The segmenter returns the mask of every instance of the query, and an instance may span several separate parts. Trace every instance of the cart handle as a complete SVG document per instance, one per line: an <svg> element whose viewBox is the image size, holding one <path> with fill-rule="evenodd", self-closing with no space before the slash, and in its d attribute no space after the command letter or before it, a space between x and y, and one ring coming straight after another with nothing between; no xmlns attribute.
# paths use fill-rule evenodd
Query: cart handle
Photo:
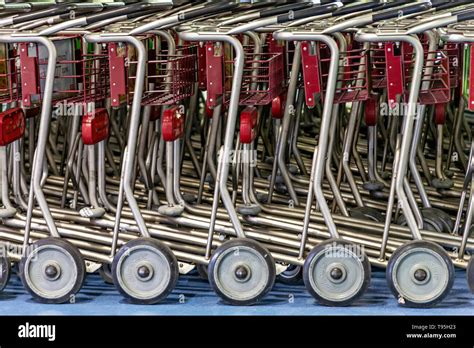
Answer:
<svg viewBox="0 0 474 348"><path fill-rule="evenodd" d="M285 5L273 8L260 11L258 15L258 18L270 17L280 15L285 13L289 11L298 11L313 6L313 2L304 2L300 3L288 4Z"/></svg>
<svg viewBox="0 0 474 348"><path fill-rule="evenodd" d="M301 19L311 17L317 16L330 13L334 13L336 11L341 7L342 3L333 2L333 3L321 6L314 6L308 9L301 10L293 12L291 11L277 17L277 24L280 24Z"/></svg>
<svg viewBox="0 0 474 348"><path fill-rule="evenodd" d="M31 11L32 7L31 4L27 3L7 3L3 4L4 3L0 4L0 10L5 11L11 14L21 13Z"/></svg>
<svg viewBox="0 0 474 348"><path fill-rule="evenodd" d="M385 4L377 0L378 1L372 1L364 3L357 3L351 6L345 6L332 13L333 18L334 17L338 16L342 16L350 14L354 14L358 12L361 12L370 10L374 10L383 9L385 5Z"/></svg>
<svg viewBox="0 0 474 348"><path fill-rule="evenodd" d="M147 32L151 30L173 26L200 17L207 15L213 16L221 13L230 11L239 8L241 5L234 2L227 1L225 2L209 5L207 4L199 8L188 10L183 10L173 15L158 19L154 21L145 24L130 31L128 35L139 35Z"/></svg>
<svg viewBox="0 0 474 348"><path fill-rule="evenodd" d="M234 2L222 2L210 5L206 5L203 7L198 9L187 11L182 11L177 14L178 22L188 21L209 14L213 15L233 10L240 6L240 5Z"/></svg>
<svg viewBox="0 0 474 348"><path fill-rule="evenodd" d="M252 4L249 8L246 8L247 12L241 15L226 20L216 25L220 27L232 25L259 19L267 17L274 16L293 10L294 11L313 6L312 2L305 1L305 2L296 3L292 4L284 3L286 4L281 4L273 2L264 2ZM264 6L266 8L259 9ZM272 9L268 7L273 6Z"/></svg>
<svg viewBox="0 0 474 348"><path fill-rule="evenodd" d="M63 14L68 13L77 7L73 4L65 4L56 6L41 10L31 12L13 17L11 18L10 23L11 25L15 25L44 18Z"/></svg>
<svg viewBox="0 0 474 348"><path fill-rule="evenodd" d="M416 34L437 28L439 28L461 22L469 20L474 19L474 8L465 9L459 10L453 12L448 16L440 18L435 18L434 20L424 23L415 26L410 28L406 32L406 34Z"/></svg>
<svg viewBox="0 0 474 348"><path fill-rule="evenodd" d="M86 24L89 25L103 21L111 18L124 16L129 19L129 15L136 14L142 14L143 11L149 10L155 6L151 3L136 3L125 7L116 9L112 9L96 14L90 15L85 17Z"/></svg>
<svg viewBox="0 0 474 348"><path fill-rule="evenodd" d="M284 23L304 18L308 18L333 12L337 10L343 4L340 2L333 2L332 4L320 6L315 4L313 7L293 12L292 10L282 15L265 18L254 21L235 27L231 29L226 33L229 35L233 35L265 27L272 25Z"/></svg>
<svg viewBox="0 0 474 348"><path fill-rule="evenodd" d="M469 20L474 19L474 11L471 7L470 9L465 9L453 12L453 16L455 16L457 17L457 21L462 22L460 21L465 21Z"/></svg>
<svg viewBox="0 0 474 348"><path fill-rule="evenodd" d="M393 3L389 3L385 4L390 6L384 6L383 7L384 11L373 14L372 13L359 15L347 20L341 21L327 28L322 31L323 34L330 34L343 31L349 28L353 28L365 26L380 21L398 17L402 11L403 15L415 13L427 10L431 8L431 4L428 2L423 2L404 6L393 9ZM401 4L397 3L395 4L398 6ZM387 11L387 7L391 8Z"/></svg>
<svg viewBox="0 0 474 348"><path fill-rule="evenodd" d="M428 2L420 3L403 7L396 8L396 9L385 11L372 15L372 22L376 22L383 21L391 19L396 18L401 15L404 16L409 15L428 10L432 8L432 3Z"/></svg>

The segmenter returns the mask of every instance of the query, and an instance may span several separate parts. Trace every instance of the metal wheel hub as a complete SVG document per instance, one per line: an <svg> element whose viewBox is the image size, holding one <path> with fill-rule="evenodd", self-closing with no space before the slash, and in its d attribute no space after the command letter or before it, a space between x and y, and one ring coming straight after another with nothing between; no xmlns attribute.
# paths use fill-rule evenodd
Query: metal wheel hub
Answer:
<svg viewBox="0 0 474 348"><path fill-rule="evenodd" d="M166 290L170 281L172 271L168 261L164 255L157 249L147 245L141 245L129 248L118 261L116 273L119 284L122 289L135 298L145 300L156 296Z"/></svg>
<svg viewBox="0 0 474 348"><path fill-rule="evenodd" d="M236 300L244 301L255 297L266 289L269 276L269 271L266 261L262 255L250 247L242 246L226 249L220 256L217 261L214 271L214 278L217 286L225 295Z"/></svg>
<svg viewBox="0 0 474 348"><path fill-rule="evenodd" d="M136 271L137 275L137 279L144 282L148 281L152 279L154 275L154 270L152 265L148 262L144 262L137 265L137 269Z"/></svg>
<svg viewBox="0 0 474 348"><path fill-rule="evenodd" d="M24 277L29 287L42 297L48 299L55 299L66 295L74 288L78 276L78 272L74 258L64 249L56 245L43 245L33 250L29 255L24 266Z"/></svg>
<svg viewBox="0 0 474 348"><path fill-rule="evenodd" d="M343 264L339 263L336 263L329 265L326 271L328 276L328 279L335 284L338 284L343 283L347 276L347 273L345 268Z"/></svg>
<svg viewBox="0 0 474 348"><path fill-rule="evenodd" d="M241 264L236 267L234 271L235 280L239 282L247 282L251 277L252 273L249 267L245 264Z"/></svg>
<svg viewBox="0 0 474 348"><path fill-rule="evenodd" d="M353 297L364 286L364 267L362 262L357 255L343 246L342 245L332 246L320 251L313 259L309 267L310 283L315 292L321 297L334 302L343 302Z"/></svg>
<svg viewBox="0 0 474 348"><path fill-rule="evenodd" d="M431 275L431 274L428 268L423 265L415 265L412 269L411 271L413 280L416 284L425 284L429 282Z"/></svg>
<svg viewBox="0 0 474 348"><path fill-rule="evenodd" d="M44 276L44 279L51 281L53 281L58 280L61 276L61 269L60 265L56 262L52 260L48 261L50 262L45 263L43 272Z"/></svg>
<svg viewBox="0 0 474 348"><path fill-rule="evenodd" d="M437 253L429 249L419 248L415 248L407 251L399 256L393 267L393 285L402 297L416 303L422 303L431 301L441 295L444 291L449 282L449 269L441 256Z"/></svg>

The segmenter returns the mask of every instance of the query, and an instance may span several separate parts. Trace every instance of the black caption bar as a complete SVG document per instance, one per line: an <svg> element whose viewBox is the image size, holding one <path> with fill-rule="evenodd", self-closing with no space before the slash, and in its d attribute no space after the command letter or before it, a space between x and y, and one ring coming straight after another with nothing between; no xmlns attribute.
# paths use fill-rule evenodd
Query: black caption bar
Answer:
<svg viewBox="0 0 474 348"><path fill-rule="evenodd" d="M474 341L471 317L352 317L4 317L0 318L0 348L6 348L16 346L87 346L121 346L140 347L152 342L154 347L184 345L191 347L202 345L211 346L226 346L227 344L247 346L256 345L284 345L288 347L330 345L360 346L377 345L383 347L390 345L444 346L455 347L473 347Z"/></svg>

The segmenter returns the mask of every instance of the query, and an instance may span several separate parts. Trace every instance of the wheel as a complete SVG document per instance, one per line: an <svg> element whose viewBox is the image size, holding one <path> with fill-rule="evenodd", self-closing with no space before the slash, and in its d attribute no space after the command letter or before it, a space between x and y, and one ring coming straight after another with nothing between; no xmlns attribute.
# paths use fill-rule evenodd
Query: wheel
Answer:
<svg viewBox="0 0 474 348"><path fill-rule="evenodd" d="M204 280L208 281L209 280L208 271L208 265L198 264L197 263L196 268L201 279Z"/></svg>
<svg viewBox="0 0 474 348"><path fill-rule="evenodd" d="M179 272L178 263L172 251L164 244L156 240L149 238L140 238L131 241L122 247L114 258L112 265L112 273L114 284L122 295L134 303L141 304L156 304L168 296L175 287L179 276Z"/></svg>
<svg viewBox="0 0 474 348"><path fill-rule="evenodd" d="M252 305L258 303L273 287L275 281L276 275L275 263L269 251L257 242L252 240L238 238L227 242L217 248L210 261L208 270L210 284L218 295L226 302L233 305Z"/></svg>
<svg viewBox="0 0 474 348"><path fill-rule="evenodd" d="M373 181L368 181L364 183L362 185L365 190L370 191L382 191L384 188L385 187L383 183L375 180Z"/></svg>
<svg viewBox="0 0 474 348"><path fill-rule="evenodd" d="M468 264L468 266L466 272L468 284L470 289L473 294L474 292L474 259L472 256Z"/></svg>
<svg viewBox="0 0 474 348"><path fill-rule="evenodd" d="M364 220L370 220L376 222L384 222L384 217L382 213L376 209L369 207L358 207L350 210L350 214L352 218L353 217Z"/></svg>
<svg viewBox="0 0 474 348"><path fill-rule="evenodd" d="M23 284L27 291L38 301L44 303L64 303L73 300L73 297L78 293L82 286L85 278L86 270L84 261L78 249L73 245L65 240L57 238L45 238L29 246L27 253L21 260L19 266L19 274Z"/></svg>
<svg viewBox="0 0 474 348"><path fill-rule="evenodd" d="M292 285L301 284L302 282L302 267L300 266L290 265L286 270L278 275L277 278L278 281L285 284Z"/></svg>
<svg viewBox="0 0 474 348"><path fill-rule="evenodd" d="M257 216L261 213L262 209L259 205L255 204L244 204L237 207L237 212L242 215L247 216Z"/></svg>
<svg viewBox="0 0 474 348"><path fill-rule="evenodd" d="M306 288L319 303L329 306L348 306L361 297L366 291L370 283L371 275L371 269L369 261L365 254L357 245L342 240L332 239L315 246L308 255L305 261L303 269L303 277Z"/></svg>
<svg viewBox="0 0 474 348"><path fill-rule="evenodd" d="M440 221L440 220L437 216L432 214L433 213L424 213L422 210L423 225L423 229L426 230L434 232L442 233L444 229L444 223ZM397 224L401 226L407 226L407 224L406 219L404 215L400 215L397 221Z"/></svg>
<svg viewBox="0 0 474 348"><path fill-rule="evenodd" d="M454 229L454 223L450 215L444 211L440 209L431 207L432 208L423 208L422 211L423 216L429 216L434 219L436 219L442 227L442 231L446 233L451 233Z"/></svg>
<svg viewBox="0 0 474 348"><path fill-rule="evenodd" d="M0 292L4 290L4 289L8 283L11 273L11 264L9 260L6 256L1 256L0 259Z"/></svg>
<svg viewBox="0 0 474 348"><path fill-rule="evenodd" d="M104 263L100 269L99 268L99 273L101 277L106 284L113 284L112 270L110 264Z"/></svg>
<svg viewBox="0 0 474 348"><path fill-rule="evenodd" d="M449 190L450 189L454 186L454 181L448 178L444 179L436 178L434 178L431 183L434 188L439 189Z"/></svg>
<svg viewBox="0 0 474 348"><path fill-rule="evenodd" d="M454 267L452 262L448 255L441 247L434 243L426 241L413 241L407 243L396 250L391 257L388 263L386 275L388 284L394 296L398 298L400 304L412 307L431 307L442 301L449 292L452 287L454 280Z"/></svg>

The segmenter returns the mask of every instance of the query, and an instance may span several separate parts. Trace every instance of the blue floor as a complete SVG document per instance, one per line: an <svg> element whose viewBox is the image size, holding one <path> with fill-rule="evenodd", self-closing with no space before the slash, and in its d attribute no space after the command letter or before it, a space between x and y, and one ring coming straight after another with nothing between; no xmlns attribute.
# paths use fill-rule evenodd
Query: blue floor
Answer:
<svg viewBox="0 0 474 348"><path fill-rule="evenodd" d="M383 272L374 270L371 285L368 292L355 305L345 308L330 308L317 305L311 296L305 291L304 286L289 286L277 283L273 290L260 305L249 307L234 307L223 304L211 289L208 283L202 280L195 274L181 277L177 287L170 297L162 304L151 306L132 305L126 302L112 286L104 284L98 275L89 275L81 292L77 296L75 304L55 305L45 305L37 303L25 292L19 279L13 275L9 285L0 296L0 315L474 315L474 297L468 289L464 271L457 272L454 286L449 296L437 308L427 309L416 309L404 308L399 306L387 287Z"/></svg>

